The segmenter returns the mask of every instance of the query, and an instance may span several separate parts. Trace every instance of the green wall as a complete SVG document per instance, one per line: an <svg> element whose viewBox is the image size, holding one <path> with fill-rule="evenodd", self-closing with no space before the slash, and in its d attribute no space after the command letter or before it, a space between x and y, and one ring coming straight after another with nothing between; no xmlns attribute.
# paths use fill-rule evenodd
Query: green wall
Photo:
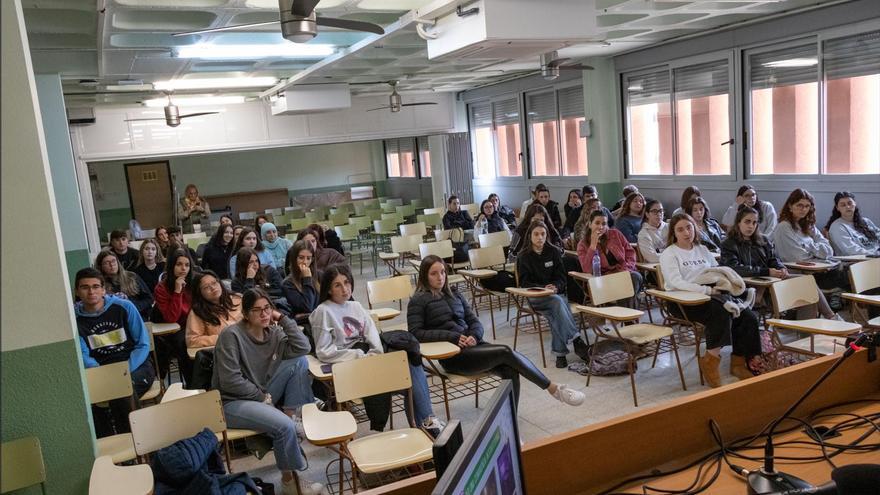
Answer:
<svg viewBox="0 0 880 495"><path fill-rule="evenodd" d="M107 243L107 234L116 229L127 230L131 219L131 212L130 208L114 208L99 211L99 220L100 224L99 231L100 239L102 243Z"/></svg>
<svg viewBox="0 0 880 495"><path fill-rule="evenodd" d="M85 384L79 356L78 340L71 340L3 352L0 364L3 379L0 383L3 399L0 409L2 417L2 441L38 434L47 470L47 492L51 494L86 494L88 486L88 478L94 458L92 422L89 409L67 407L66 405L81 402Z"/></svg>

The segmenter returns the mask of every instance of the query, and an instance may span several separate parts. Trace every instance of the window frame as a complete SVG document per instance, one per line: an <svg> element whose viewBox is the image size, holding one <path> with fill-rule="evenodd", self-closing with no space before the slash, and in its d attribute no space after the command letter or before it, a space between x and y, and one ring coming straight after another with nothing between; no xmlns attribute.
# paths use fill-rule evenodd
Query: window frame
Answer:
<svg viewBox="0 0 880 495"><path fill-rule="evenodd" d="M564 159L562 140L562 120L561 116L559 92L570 88L577 87L583 91L583 81L563 83L556 85L530 89L521 93L523 109L521 123L526 138L525 145L526 153L525 155L527 178L556 179L560 180L573 179L586 179L589 175L589 159L587 163L587 175L566 175L564 171L567 165ZM556 152L558 159L557 165L559 173L555 175L539 175L533 170L534 152L534 144L531 139L531 131L528 116L528 96L533 95L539 95L546 93L553 94L553 110L555 114L556 132ZM588 121L585 108L582 118ZM584 137L585 153L588 138ZM585 102L587 95L583 95Z"/></svg>
<svg viewBox="0 0 880 495"><path fill-rule="evenodd" d="M418 140L423 137L427 139L427 136L402 136L400 137L382 139L383 152L383 156L385 163L384 167L386 180L401 181L417 181L425 178L430 180L430 176L426 177L422 177L421 170L421 159L419 152ZM414 163L414 177L402 176L391 176L390 173L388 157L388 150L389 142L393 141L397 143L398 151L398 158L400 155L400 140L412 140L412 147Z"/></svg>

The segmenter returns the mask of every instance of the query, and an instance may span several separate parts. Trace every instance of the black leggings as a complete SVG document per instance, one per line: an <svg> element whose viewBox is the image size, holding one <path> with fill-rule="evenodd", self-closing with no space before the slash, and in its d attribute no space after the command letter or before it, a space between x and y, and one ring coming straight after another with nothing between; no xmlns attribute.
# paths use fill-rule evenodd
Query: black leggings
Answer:
<svg viewBox="0 0 880 495"><path fill-rule="evenodd" d="M732 345L732 354L749 358L762 353L762 349L759 331L758 320L756 313L748 309L742 310L738 318L733 318L732 314L726 310L721 302L712 299L707 303L696 306L686 306L685 310L689 319L703 324L705 328L706 350L728 345ZM677 305L671 305L672 312L681 316Z"/></svg>
<svg viewBox="0 0 880 495"><path fill-rule="evenodd" d="M529 359L505 345L482 343L475 346L463 348L460 353L453 357L439 361L444 369L449 372L466 376L489 372L496 374L503 379L510 379L513 384L515 396L518 403L520 388L519 377L522 376L542 389L546 389L550 386L551 382Z"/></svg>

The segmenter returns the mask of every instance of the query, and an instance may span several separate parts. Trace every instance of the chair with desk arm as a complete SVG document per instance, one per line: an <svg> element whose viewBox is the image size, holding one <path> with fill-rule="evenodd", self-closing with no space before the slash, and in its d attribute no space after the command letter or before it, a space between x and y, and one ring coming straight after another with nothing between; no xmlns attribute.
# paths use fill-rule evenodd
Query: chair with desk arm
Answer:
<svg viewBox="0 0 880 495"><path fill-rule="evenodd" d="M853 320L861 325L867 330L875 332L880 331L880 316L870 317L870 308L880 307L880 296L877 291L880 287L880 258L876 258L849 265L849 276L853 292L849 293L844 293L841 297L851 302Z"/></svg>

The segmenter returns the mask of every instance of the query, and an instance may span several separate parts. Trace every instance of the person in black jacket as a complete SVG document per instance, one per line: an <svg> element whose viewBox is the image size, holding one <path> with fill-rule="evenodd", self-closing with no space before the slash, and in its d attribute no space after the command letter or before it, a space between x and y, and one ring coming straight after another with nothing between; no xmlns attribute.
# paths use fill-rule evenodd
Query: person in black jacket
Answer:
<svg viewBox="0 0 880 495"><path fill-rule="evenodd" d="M132 271L137 264L138 258L138 249L129 248L128 232L121 230L112 230L110 237L110 245L111 249L118 259L125 270Z"/></svg>
<svg viewBox="0 0 880 495"><path fill-rule="evenodd" d="M509 206L501 204L500 198L497 193L491 193L488 198L495 206L496 211L508 225L509 229L514 229L516 226L516 214Z"/></svg>
<svg viewBox="0 0 880 495"><path fill-rule="evenodd" d="M460 228L464 230L474 229L474 222L467 211L460 209L460 202L458 197L453 195L448 198L448 208L442 219L443 228L446 229Z"/></svg>
<svg viewBox="0 0 880 495"><path fill-rule="evenodd" d="M540 204L536 202L527 208L523 220L514 232L511 238L510 251L517 255L528 243L527 233L531 224L537 221L543 222L547 231L547 242L560 251L558 252L563 253L563 242L558 232L549 221L549 215L546 209Z"/></svg>
<svg viewBox="0 0 880 495"><path fill-rule="evenodd" d="M549 189L541 183L536 188L536 202L542 205L546 209L549 215L550 222L556 230L560 230L563 226L558 204L558 203L550 199Z"/></svg>
<svg viewBox="0 0 880 495"><path fill-rule="evenodd" d="M307 326L309 316L318 305L319 283L315 275L317 273L315 252L311 245L305 239L295 242L287 254L285 263L288 276L282 281L282 291L291 309L291 315L300 325Z"/></svg>
<svg viewBox="0 0 880 495"><path fill-rule="evenodd" d="M456 290L448 287L446 265L442 259L434 255L424 257L420 265L417 287L408 304L407 313L408 330L421 342L432 342L445 341L460 346L460 354L439 361L446 371L467 376L490 372L513 382L515 396L518 402L520 388L519 377L522 376L564 403L571 405L580 405L584 399L584 394L563 384L552 383L529 359L505 345L486 343L483 339L483 327L464 297Z"/></svg>
<svg viewBox="0 0 880 495"><path fill-rule="evenodd" d="M528 298L530 306L548 320L552 334L551 349L556 358L556 368L565 368L567 364L568 344L572 342L576 354L585 360L589 354L588 346L580 337L577 326L567 301L561 294L565 294L567 274L564 267L562 257L558 250L547 245L547 234L548 228L543 222L534 221L527 230L526 241L516 260L516 266L520 287L548 289L554 293L548 296Z"/></svg>
<svg viewBox="0 0 880 495"><path fill-rule="evenodd" d="M243 247L238 252L236 262L236 271L232 278L231 287L232 291L236 293L242 294L248 289L259 288L267 292L274 300L283 297L282 288L282 280L280 275L276 269L269 265L261 266L258 255L255 250L251 248Z"/></svg>
<svg viewBox="0 0 880 495"><path fill-rule="evenodd" d="M759 216L758 211L745 205L738 210L734 223L720 247L721 251L720 264L731 268L743 277L764 277L768 276L783 279L789 278L790 274L776 254L772 241L759 231ZM838 315L832 310L821 290L818 290L818 309L821 315L828 319L841 319ZM759 287L756 296L756 300L763 300L764 287Z"/></svg>
<svg viewBox="0 0 880 495"><path fill-rule="evenodd" d="M229 266L229 259L232 255L233 239L234 235L233 230L233 226L229 224L221 224L208 242L202 256L201 263L201 267L206 270L210 270L217 274L221 279L230 279Z"/></svg>
<svg viewBox="0 0 880 495"><path fill-rule="evenodd" d="M501 231L508 231L507 225L503 218L496 212L494 203L491 200L487 199L482 201L480 211L475 220L475 237L480 234L494 233Z"/></svg>

